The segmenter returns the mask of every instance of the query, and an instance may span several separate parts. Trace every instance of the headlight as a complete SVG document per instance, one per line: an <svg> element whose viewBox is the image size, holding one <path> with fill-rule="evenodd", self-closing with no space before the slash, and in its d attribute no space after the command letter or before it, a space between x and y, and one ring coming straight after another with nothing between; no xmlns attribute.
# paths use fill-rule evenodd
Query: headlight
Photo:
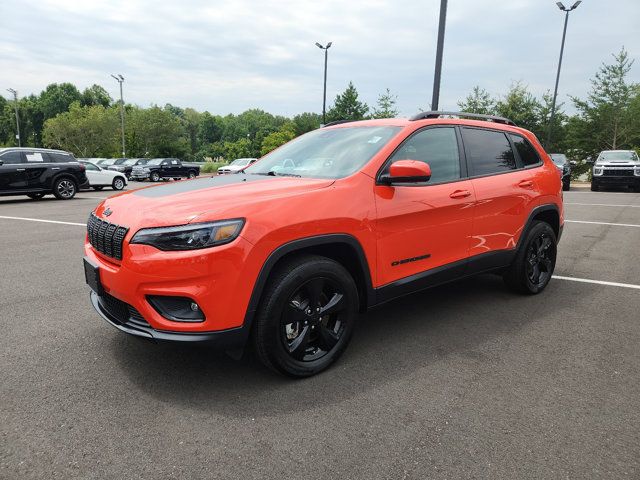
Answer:
<svg viewBox="0 0 640 480"><path fill-rule="evenodd" d="M163 251L190 250L201 249L226 244L236 239L245 224L244 219L235 219L208 223L200 223L171 227L149 228L139 230L132 239L130 243L151 245Z"/></svg>
<svg viewBox="0 0 640 480"><path fill-rule="evenodd" d="M634 175L639 176L640 176L640 166L636 166L634 171Z"/></svg>
<svg viewBox="0 0 640 480"><path fill-rule="evenodd" d="M598 176L603 174L603 168L601 167L594 167L593 174L594 175Z"/></svg>

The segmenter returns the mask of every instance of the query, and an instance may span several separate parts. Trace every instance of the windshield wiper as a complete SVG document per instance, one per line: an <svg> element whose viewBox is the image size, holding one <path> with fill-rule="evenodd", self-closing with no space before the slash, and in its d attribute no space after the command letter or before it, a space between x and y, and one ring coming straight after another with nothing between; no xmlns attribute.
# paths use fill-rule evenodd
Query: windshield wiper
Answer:
<svg viewBox="0 0 640 480"><path fill-rule="evenodd" d="M265 175L274 176L294 177L300 178L302 177L301 175L288 173L279 173L272 170L271 170Z"/></svg>

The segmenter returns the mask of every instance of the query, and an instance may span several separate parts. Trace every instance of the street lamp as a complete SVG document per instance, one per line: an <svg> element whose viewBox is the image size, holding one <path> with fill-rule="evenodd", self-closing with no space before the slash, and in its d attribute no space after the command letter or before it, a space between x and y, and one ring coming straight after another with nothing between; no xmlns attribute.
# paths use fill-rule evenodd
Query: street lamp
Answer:
<svg viewBox="0 0 640 480"><path fill-rule="evenodd" d="M125 150L125 127L124 112L123 89L123 83L125 79L121 74L115 75L110 75L119 83L120 91L120 104L121 126L122 152L122 157L126 157Z"/></svg>
<svg viewBox="0 0 640 480"><path fill-rule="evenodd" d="M20 125L19 124L18 102L17 91L11 88L7 89L13 96L14 98L14 104L16 121L17 133L16 138L18 141L18 147L22 147L21 146Z"/></svg>
<svg viewBox="0 0 640 480"><path fill-rule="evenodd" d="M324 56L325 60L324 65L324 79L323 102L323 124L326 124L326 96L327 74L327 68L328 50L331 46L333 42L328 42L326 46L322 46L320 43L316 42L316 46L324 51Z"/></svg>
<svg viewBox="0 0 640 480"><path fill-rule="evenodd" d="M437 43L436 58L432 99L431 106L431 110L437 111L439 106L439 101L441 77L442 63L444 38L446 21L447 0L441 0L439 20L438 37Z"/></svg>
<svg viewBox="0 0 640 480"><path fill-rule="evenodd" d="M547 150L551 147L552 131L555 114L556 101L562 62L565 42L569 13L577 8L582 2L578 0L569 8L565 7L562 2L556 2L557 7L566 13L565 16L564 26L560 52L556 78L549 123L546 145Z"/></svg>

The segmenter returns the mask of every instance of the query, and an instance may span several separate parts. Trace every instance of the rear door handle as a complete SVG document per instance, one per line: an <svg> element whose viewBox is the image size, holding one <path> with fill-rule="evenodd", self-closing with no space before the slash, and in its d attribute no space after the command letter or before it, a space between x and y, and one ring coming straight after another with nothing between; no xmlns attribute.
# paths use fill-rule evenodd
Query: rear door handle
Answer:
<svg viewBox="0 0 640 480"><path fill-rule="evenodd" d="M471 192L467 190L457 190L450 194L450 198L455 199L460 199L468 197L471 195Z"/></svg>
<svg viewBox="0 0 640 480"><path fill-rule="evenodd" d="M60 170L60 167L52 167L52 170Z"/></svg>
<svg viewBox="0 0 640 480"><path fill-rule="evenodd" d="M25 171L27 169L21 168L17 168L16 171L21 172Z"/></svg>
<svg viewBox="0 0 640 480"><path fill-rule="evenodd" d="M529 188L533 186L533 182L530 180L524 180L518 183L519 188L520 187L525 188Z"/></svg>

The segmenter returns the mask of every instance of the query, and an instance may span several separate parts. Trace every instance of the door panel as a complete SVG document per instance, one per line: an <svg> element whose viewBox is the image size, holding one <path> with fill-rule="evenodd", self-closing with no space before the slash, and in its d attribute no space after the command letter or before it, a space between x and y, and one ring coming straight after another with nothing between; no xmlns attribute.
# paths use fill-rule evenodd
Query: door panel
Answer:
<svg viewBox="0 0 640 480"><path fill-rule="evenodd" d="M26 183L25 166L23 162L24 158L23 153L16 151L8 152L0 157L4 164L0 166L0 191L8 191L26 189Z"/></svg>
<svg viewBox="0 0 640 480"><path fill-rule="evenodd" d="M464 259L468 256L475 198L471 181L465 180L452 183L419 187L401 186L375 186L375 193L377 216L376 226L378 242L378 269L377 286L384 285L408 276Z"/></svg>

